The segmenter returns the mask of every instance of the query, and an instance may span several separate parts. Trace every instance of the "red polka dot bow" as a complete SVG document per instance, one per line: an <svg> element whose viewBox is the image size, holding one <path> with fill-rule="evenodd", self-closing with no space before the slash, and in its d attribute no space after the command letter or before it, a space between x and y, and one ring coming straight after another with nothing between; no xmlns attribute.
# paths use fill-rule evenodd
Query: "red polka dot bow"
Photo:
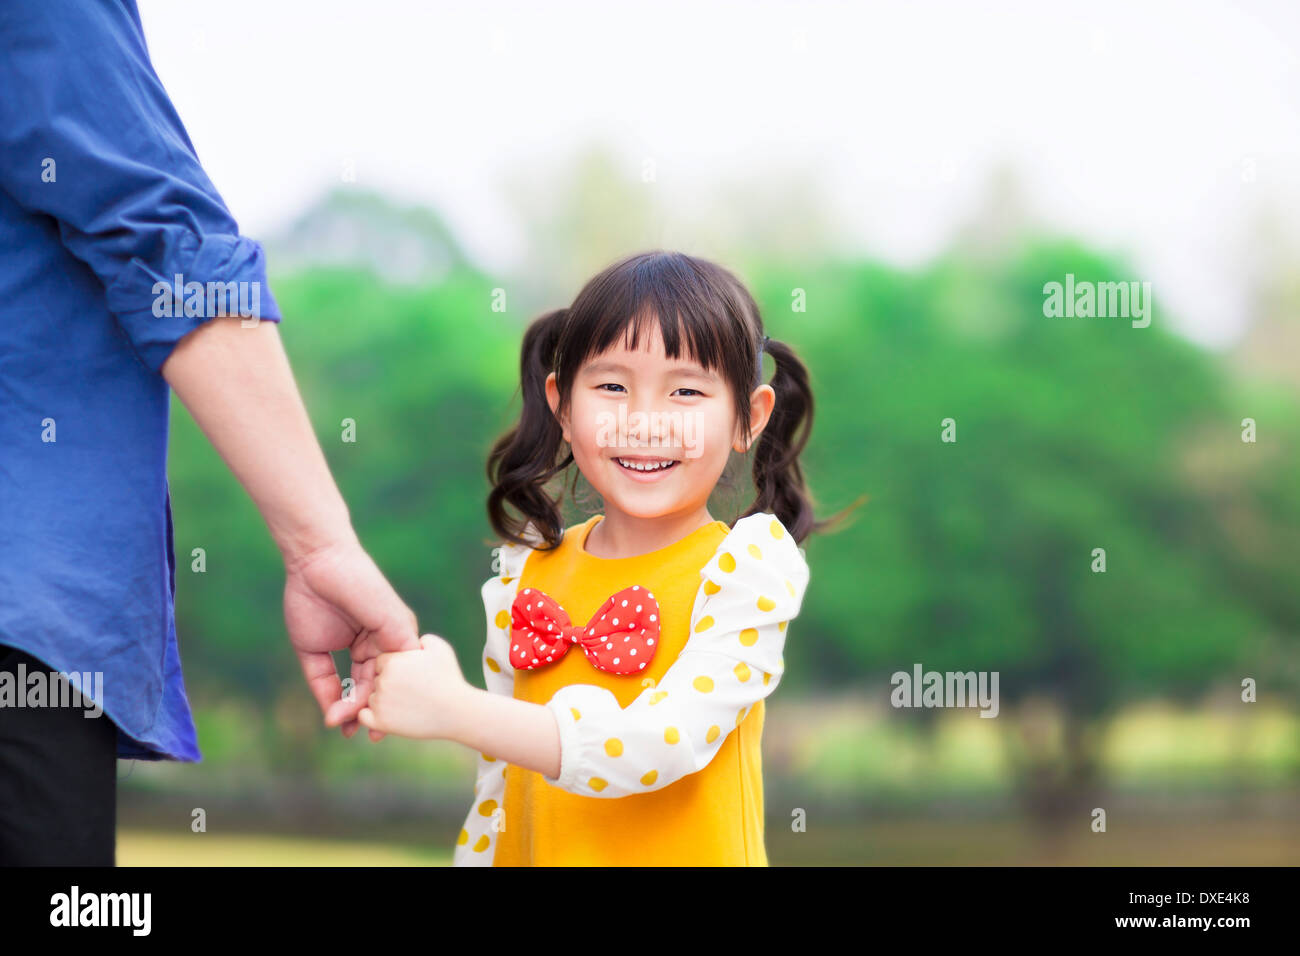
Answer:
<svg viewBox="0 0 1300 956"><path fill-rule="evenodd" d="M580 644L588 659L596 668L615 674L634 674L645 668L655 653L660 632L659 608L653 594L640 586L632 586L619 591L605 601L586 625L573 626L566 611L548 595L535 588L525 588L513 601L510 662L516 670L536 669L561 659L573 644Z"/></svg>

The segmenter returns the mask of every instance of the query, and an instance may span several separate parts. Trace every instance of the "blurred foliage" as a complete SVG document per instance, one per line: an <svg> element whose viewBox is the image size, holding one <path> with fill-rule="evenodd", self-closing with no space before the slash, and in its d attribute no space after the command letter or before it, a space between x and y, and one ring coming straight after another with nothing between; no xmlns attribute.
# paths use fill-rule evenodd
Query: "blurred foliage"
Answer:
<svg viewBox="0 0 1300 956"><path fill-rule="evenodd" d="M842 530L805 542L813 575L803 613L789 631L782 696L847 684L883 696L895 670L998 671L1004 710L1043 696L1058 703L1068 720L1093 723L1126 702L1159 697L1194 699L1210 685L1257 678L1262 700L1295 700L1300 600L1293 573L1300 560L1300 422L1294 392L1258 389L1228 373L1226 363L1169 333L1158 300L1150 328L1134 328L1124 319L1062 319L1043 316L1045 281L1126 281L1134 275L1124 262L1060 238L1025 234L990 249L965 242L916 272L827 256L814 263L747 256L743 275L762 307L770 335L792 343L811 369L818 415L804 463L823 516L869 495ZM474 684L485 625L478 589L491 572L484 467L489 446L517 415L518 349L524 326L549 300L543 282L490 277L461 262L436 284L400 285L338 266L276 277L283 337L317 432L364 543L428 630L450 639ZM280 606L282 570L259 516L179 404L175 402L169 467L176 526L178 627L191 697L203 710L205 754L232 760L251 736L262 737L270 764L311 774L328 748L284 635ZM742 479L714 514L730 521L747 501ZM1258 443L1242 443L1240 422L1248 414L1260 419ZM206 573L190 572L193 548L205 549ZM955 419L957 442L940 441L941 422ZM1094 548L1106 550L1106 573L1092 572ZM892 744L883 738L863 760L876 763ZM492 310L497 288L510 292L506 312ZM341 440L346 418L355 422L355 443Z"/></svg>

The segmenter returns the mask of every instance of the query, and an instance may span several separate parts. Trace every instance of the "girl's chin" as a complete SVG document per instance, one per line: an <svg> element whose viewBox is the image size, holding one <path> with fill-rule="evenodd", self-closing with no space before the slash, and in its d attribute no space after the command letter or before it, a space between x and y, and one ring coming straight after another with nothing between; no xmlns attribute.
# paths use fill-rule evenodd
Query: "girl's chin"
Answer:
<svg viewBox="0 0 1300 956"><path fill-rule="evenodd" d="M677 493L650 489L641 491L622 489L618 489L609 494L602 496L605 500L611 501L618 505L620 510L632 517L657 517L672 511L681 495Z"/></svg>
<svg viewBox="0 0 1300 956"><path fill-rule="evenodd" d="M601 498L606 504L607 509L613 507L627 517L648 520L660 518L680 511L686 498L678 489L656 488L652 486L644 489L626 487L609 489L601 493Z"/></svg>

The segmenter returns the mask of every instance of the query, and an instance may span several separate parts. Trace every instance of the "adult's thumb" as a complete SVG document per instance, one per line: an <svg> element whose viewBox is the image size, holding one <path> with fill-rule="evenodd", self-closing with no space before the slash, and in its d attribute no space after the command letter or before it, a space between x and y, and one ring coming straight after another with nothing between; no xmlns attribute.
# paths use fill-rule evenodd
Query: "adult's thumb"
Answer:
<svg viewBox="0 0 1300 956"><path fill-rule="evenodd" d="M399 608L385 618L384 622L375 633L375 641L381 651L394 652L415 649L420 646L415 614L403 605L399 605Z"/></svg>

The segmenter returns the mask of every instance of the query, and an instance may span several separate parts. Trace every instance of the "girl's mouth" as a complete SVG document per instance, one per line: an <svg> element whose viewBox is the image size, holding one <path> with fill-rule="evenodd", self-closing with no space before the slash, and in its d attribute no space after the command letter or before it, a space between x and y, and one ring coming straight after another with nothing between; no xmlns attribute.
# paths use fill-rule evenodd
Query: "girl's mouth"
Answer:
<svg viewBox="0 0 1300 956"><path fill-rule="evenodd" d="M612 459L634 480L643 482L657 480L672 470L680 464L678 460L664 459L649 459L619 458Z"/></svg>

